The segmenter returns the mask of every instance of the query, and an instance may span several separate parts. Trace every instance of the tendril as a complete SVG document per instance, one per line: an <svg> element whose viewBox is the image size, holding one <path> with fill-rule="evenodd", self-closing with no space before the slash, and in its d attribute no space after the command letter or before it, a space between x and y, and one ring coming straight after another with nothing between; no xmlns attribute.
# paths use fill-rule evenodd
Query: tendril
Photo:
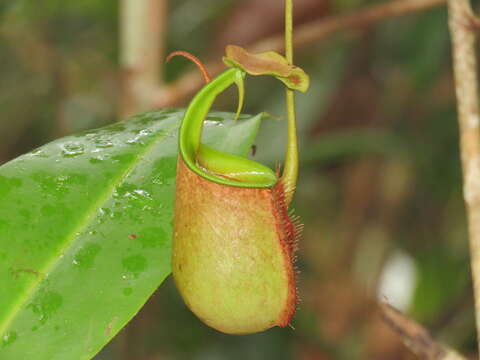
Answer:
<svg viewBox="0 0 480 360"><path fill-rule="evenodd" d="M198 68L201 72L203 76L205 83L209 83L211 79L211 78L205 66L201 61L201 60L192 54L186 51L182 51L178 50L180 51L175 51L171 53L167 56L166 60L167 64L173 57L177 56L181 56L186 58L193 62Z"/></svg>

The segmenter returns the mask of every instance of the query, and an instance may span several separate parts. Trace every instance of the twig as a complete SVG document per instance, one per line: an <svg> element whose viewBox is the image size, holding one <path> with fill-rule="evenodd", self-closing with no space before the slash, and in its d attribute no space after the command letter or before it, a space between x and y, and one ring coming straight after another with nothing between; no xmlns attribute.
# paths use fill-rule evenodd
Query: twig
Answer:
<svg viewBox="0 0 480 360"><path fill-rule="evenodd" d="M447 0L395 0L382 4L369 6L361 10L356 11L352 13L339 15L319 20L297 27L295 33L294 47L299 48L315 42L320 41L342 30L351 30L374 24L393 17L396 17L426 10L445 3ZM160 89L156 93L154 103L155 108L160 108L174 105L190 95L203 85L201 77L195 72L189 72L175 82ZM257 52L269 50L280 52L284 50L283 33L263 40L247 48L252 52ZM219 61L215 61L206 65L212 75L220 73L224 68L223 63Z"/></svg>
<svg viewBox="0 0 480 360"><path fill-rule="evenodd" d="M380 305L380 312L384 321L396 332L400 335L406 346L421 359L430 360L466 360L466 359L453 350L446 347L440 344L433 339L426 329L391 306L385 303Z"/></svg>
<svg viewBox="0 0 480 360"><path fill-rule="evenodd" d="M477 340L480 345L480 339L478 335L480 327L480 137L479 130L480 120L479 115L477 61L475 51L475 18L469 0L448 0L449 24L451 34L453 51L453 61L457 101L458 117L460 132L460 145L464 184L464 198L467 210L471 256L471 262L474 292L475 296L475 307L477 330Z"/></svg>
<svg viewBox="0 0 480 360"><path fill-rule="evenodd" d="M120 35L120 45L123 86L119 109L119 116L122 120L130 115L150 109L152 105L152 94L160 88L160 74L163 61L165 26L166 22L167 0L121 0Z"/></svg>

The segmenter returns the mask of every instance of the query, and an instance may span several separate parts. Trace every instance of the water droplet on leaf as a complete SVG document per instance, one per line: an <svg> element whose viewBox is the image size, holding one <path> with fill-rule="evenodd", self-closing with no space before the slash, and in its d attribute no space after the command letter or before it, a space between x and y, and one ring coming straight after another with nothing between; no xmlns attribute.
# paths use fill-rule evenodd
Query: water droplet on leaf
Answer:
<svg viewBox="0 0 480 360"><path fill-rule="evenodd" d="M14 331L8 331L2 338L2 347L9 345L16 341L17 337L17 333Z"/></svg>
<svg viewBox="0 0 480 360"><path fill-rule="evenodd" d="M67 157L75 157L83 154L84 152L84 145L80 143L68 143L63 146L62 155L62 156Z"/></svg>

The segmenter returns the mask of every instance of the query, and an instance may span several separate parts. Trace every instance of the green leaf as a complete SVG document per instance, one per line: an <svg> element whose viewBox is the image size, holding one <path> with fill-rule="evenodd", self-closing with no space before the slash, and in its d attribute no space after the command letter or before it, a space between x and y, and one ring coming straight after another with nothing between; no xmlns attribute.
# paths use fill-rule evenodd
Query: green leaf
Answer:
<svg viewBox="0 0 480 360"><path fill-rule="evenodd" d="M177 156L177 132L184 111L169 109L137 116L125 122L57 140L0 167L0 360L41 360L90 359L133 317L170 272L171 240L175 175ZM234 113L214 113L206 120L204 141L211 146L245 156L258 130L262 115L234 121Z"/></svg>

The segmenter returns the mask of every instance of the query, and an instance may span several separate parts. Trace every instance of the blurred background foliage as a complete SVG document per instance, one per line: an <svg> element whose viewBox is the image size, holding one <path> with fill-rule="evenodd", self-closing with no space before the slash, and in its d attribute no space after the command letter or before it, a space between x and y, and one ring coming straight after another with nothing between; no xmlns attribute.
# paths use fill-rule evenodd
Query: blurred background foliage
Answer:
<svg viewBox="0 0 480 360"><path fill-rule="evenodd" d="M170 279L164 283L135 318L95 359L99 360L216 359L298 359L302 360L361 359L397 360L415 359L375 312L376 299L386 300L425 325L437 339L473 356L475 349L475 332L466 226L463 202L446 8L441 6L424 12L394 18L348 33L341 32L296 52L296 62L312 76L311 91L297 97L301 159L301 175L294 206L306 226L298 259L300 306L291 329L273 329L261 334L246 336L226 336L206 327L185 308ZM119 5L117 1L0 0L0 102L3 115L0 124L0 164L60 136L117 121L121 86L119 64ZM282 0L175 0L168 3L166 43L167 52L179 49L188 50L203 59L219 59L226 44L248 45L283 30ZM257 142L256 159L273 166L282 159L286 134L283 87L270 78L248 79L246 112L268 111L279 119L266 119ZM382 2L371 0L296 0L296 23L301 24ZM172 83L193 66L184 60L176 60L164 67L163 81ZM234 110L236 97L233 91L219 100L216 107L222 110ZM184 106L189 99L178 99L178 106Z"/></svg>

